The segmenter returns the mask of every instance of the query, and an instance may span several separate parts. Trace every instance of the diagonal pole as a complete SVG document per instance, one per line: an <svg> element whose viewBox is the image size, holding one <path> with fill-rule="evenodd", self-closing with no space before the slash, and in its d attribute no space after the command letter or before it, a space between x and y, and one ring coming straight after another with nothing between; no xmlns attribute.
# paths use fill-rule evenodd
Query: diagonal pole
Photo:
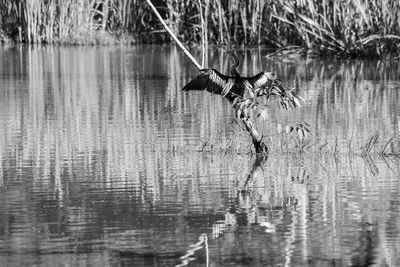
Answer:
<svg viewBox="0 0 400 267"><path fill-rule="evenodd" d="M176 36L168 26L163 19L155 7L151 2L150 0L146 0L146 1L152 9L153 11L156 15L165 29L170 35L178 46L179 46L192 62L199 70L203 68L201 66L197 61L184 46L179 40Z"/></svg>

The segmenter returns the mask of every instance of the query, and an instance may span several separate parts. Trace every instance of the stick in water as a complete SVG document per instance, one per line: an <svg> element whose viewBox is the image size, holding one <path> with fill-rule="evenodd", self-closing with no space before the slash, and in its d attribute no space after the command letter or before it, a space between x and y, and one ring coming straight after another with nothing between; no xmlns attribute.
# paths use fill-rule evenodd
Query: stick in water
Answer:
<svg viewBox="0 0 400 267"><path fill-rule="evenodd" d="M202 69L202 68L198 62L196 60L190 53L183 45L175 35L164 21L161 16L158 12L154 5L152 4L150 0L146 0L146 1L150 6L156 15L167 32L168 32L175 42L183 51L189 58L192 62L199 70Z"/></svg>

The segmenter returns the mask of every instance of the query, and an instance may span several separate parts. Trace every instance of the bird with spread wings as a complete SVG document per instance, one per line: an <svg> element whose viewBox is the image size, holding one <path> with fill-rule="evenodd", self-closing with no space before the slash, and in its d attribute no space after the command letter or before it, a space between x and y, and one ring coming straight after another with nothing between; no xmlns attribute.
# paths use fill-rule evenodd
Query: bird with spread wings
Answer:
<svg viewBox="0 0 400 267"><path fill-rule="evenodd" d="M282 108L287 110L300 107L300 100L304 100L290 89L283 86L280 80L276 79L272 73L263 71L252 77L241 77L237 70L239 63L238 58L232 51L226 52L232 57L233 61L230 76L222 74L215 69L202 69L200 74L183 87L182 91L201 90L205 90L214 94L220 95L228 100L232 105L236 112L235 114L237 118L242 120L245 126L247 131L251 134L256 151L256 153L268 153L268 147L262 142L263 136L258 133L251 121L251 114L257 113L257 117L266 118L267 114L266 107L274 98ZM309 137L309 125L305 123L286 127L287 133L296 132L302 141L303 137ZM266 97L267 105L260 105L257 98L262 96Z"/></svg>
<svg viewBox="0 0 400 267"><path fill-rule="evenodd" d="M200 70L201 73L183 87L183 91L198 90L205 90L211 93L220 95L227 99L230 103L235 104L249 98L253 98L262 96L266 96L267 100L273 97L277 97L278 103L285 109L291 109L299 107L301 98L292 91L282 85L280 80L274 78L272 73L263 71L252 77L241 77L237 70L239 63L238 57L233 52L229 51L227 52L233 59L233 64L231 67L231 74L230 76L222 74L215 69L204 69Z"/></svg>

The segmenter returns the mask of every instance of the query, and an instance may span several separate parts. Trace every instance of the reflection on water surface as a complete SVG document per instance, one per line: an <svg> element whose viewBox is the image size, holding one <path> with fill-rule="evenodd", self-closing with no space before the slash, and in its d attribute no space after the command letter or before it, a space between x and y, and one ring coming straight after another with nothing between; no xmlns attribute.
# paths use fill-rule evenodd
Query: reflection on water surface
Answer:
<svg viewBox="0 0 400 267"><path fill-rule="evenodd" d="M385 146L385 152L399 152L399 102L400 75L398 62L349 61L343 62L292 59L264 59L257 51L242 53L241 73L249 75L258 72L261 66L276 73L287 84L299 91L306 101L303 109L290 113L272 109L262 130L270 146L277 149L280 138L276 136L276 123L303 120L311 124L319 152L300 154L287 154L275 149L268 158L257 158L251 155L220 152L202 153L194 152L201 142L220 144L233 139L249 141L235 121L229 103L220 98L201 92L185 94L179 89L196 74L196 70L186 58L174 48L161 47L106 48L64 47L2 47L0 51L0 229L0 266L25 266L89 265L98 266L170 266L187 264L191 266L295 266L400 265L399 160L395 157L382 157L378 154ZM364 145L376 132L380 136L369 157L361 157L351 153ZM210 65L226 70L226 58L216 53L210 55Z"/></svg>

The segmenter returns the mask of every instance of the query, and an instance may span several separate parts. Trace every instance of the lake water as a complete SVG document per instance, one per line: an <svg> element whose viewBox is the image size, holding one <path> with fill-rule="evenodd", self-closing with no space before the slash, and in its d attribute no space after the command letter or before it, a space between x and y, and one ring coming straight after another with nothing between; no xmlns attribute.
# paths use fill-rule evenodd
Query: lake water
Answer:
<svg viewBox="0 0 400 267"><path fill-rule="evenodd" d="M305 100L301 109L285 113L272 105L266 121L258 124L271 151L268 157L257 158L249 153L251 141L235 118L229 103L220 97L203 92L184 93L180 89L198 73L189 60L174 47L161 46L115 47L19 47L0 47L0 266L351 266L400 266L400 160L396 156L400 151L400 62L302 59L296 57L266 58L262 51L240 52L242 63L239 71L244 75L253 75L263 68L275 73L288 87L294 87ZM304 153L291 152L283 147L291 140L285 134L277 135L278 124L303 122L311 124L312 142ZM216 50L208 58L209 65L226 72L228 59ZM373 145L367 154L365 146L370 140ZM193 50L195 58L201 58L200 52Z"/></svg>

